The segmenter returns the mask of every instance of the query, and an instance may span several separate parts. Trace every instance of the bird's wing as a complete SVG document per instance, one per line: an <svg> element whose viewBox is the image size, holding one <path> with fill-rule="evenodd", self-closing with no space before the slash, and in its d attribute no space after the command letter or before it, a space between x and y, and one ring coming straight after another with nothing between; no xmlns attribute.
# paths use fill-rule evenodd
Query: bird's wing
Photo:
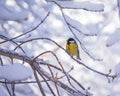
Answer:
<svg viewBox="0 0 120 96"><path fill-rule="evenodd" d="M66 46L66 50L69 54L69 47L67 43Z"/></svg>
<svg viewBox="0 0 120 96"><path fill-rule="evenodd" d="M77 51L78 55L77 53L77 58L81 60L79 53L79 49L77 43L76 44Z"/></svg>

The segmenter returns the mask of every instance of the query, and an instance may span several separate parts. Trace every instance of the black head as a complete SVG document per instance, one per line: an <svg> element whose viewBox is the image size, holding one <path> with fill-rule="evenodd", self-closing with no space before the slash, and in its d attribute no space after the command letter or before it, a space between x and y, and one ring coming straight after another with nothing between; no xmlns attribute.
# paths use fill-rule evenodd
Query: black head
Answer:
<svg viewBox="0 0 120 96"><path fill-rule="evenodd" d="M67 44L70 44L72 42L76 42L73 38L69 38L67 41Z"/></svg>

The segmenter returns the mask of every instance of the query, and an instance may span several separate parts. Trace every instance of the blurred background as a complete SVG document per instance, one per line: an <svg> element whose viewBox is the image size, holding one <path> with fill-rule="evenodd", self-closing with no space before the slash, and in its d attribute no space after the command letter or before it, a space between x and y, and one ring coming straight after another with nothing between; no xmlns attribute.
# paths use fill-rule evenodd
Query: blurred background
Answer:
<svg viewBox="0 0 120 96"><path fill-rule="evenodd" d="M93 1L85 0L28 0L0 0L0 34L8 38L12 38L32 30L32 31L25 35L24 35L19 38L15 39L16 42L20 42L28 39L37 38L49 38L53 40L64 48L66 47L66 40L70 37L74 38L77 42L79 47L81 62L94 69L107 74L111 68L112 71L111 74L116 74L116 65L120 63L120 40L120 26L119 11L118 7L117 0L91 0ZM24 50L26 55L31 57L35 57L41 53L48 51L53 51L57 56L61 62L66 71L69 71L73 67L75 68L69 73L81 83L86 89L90 87L90 92L93 93L93 96L119 96L120 93L119 88L120 90L119 78L115 79L114 81L109 83L106 77L98 74L87 69L83 66L78 64L68 56L68 54L49 40L40 39L26 43L21 46ZM36 84L22 84L16 87L16 96L40 96L39 90ZM55 57L50 54L46 54L39 57L52 65L58 66ZM0 48L11 50L15 49L16 45L10 42L0 44ZM2 84L0 84L0 96L8 96L6 90ZM3 58L4 65L10 62L9 58ZM67 22L75 27L71 27L72 33L66 22L64 18L66 18ZM43 19L44 21L36 29L34 29ZM51 96L46 87L47 96ZM60 96L69 96L66 92ZM78 6L82 5L82 2L84 6L77 9L77 5ZM22 53L18 48L15 52ZM55 74L62 75L57 72L53 70ZM91 7L91 3L94 3L94 7L95 8ZM95 5L96 4L102 4L99 6ZM14 62L22 62L18 60ZM75 28L80 30L78 32ZM5 40L0 39L1 42ZM48 69L43 67L46 71ZM86 6L83 2L86 2ZM90 56L87 54L89 52ZM47 18L44 20L45 17Z"/></svg>

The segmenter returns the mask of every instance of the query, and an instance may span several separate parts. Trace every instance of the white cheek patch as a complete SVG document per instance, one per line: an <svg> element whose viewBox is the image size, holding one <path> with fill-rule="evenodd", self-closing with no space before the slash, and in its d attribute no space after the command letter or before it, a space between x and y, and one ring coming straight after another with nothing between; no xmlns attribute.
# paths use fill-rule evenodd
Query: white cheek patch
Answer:
<svg viewBox="0 0 120 96"><path fill-rule="evenodd" d="M75 41L70 41L70 43L75 43Z"/></svg>

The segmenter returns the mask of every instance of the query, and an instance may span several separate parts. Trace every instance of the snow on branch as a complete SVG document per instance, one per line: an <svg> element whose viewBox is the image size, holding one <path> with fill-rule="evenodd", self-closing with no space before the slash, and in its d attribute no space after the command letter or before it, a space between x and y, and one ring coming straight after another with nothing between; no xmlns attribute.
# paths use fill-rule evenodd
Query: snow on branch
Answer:
<svg viewBox="0 0 120 96"><path fill-rule="evenodd" d="M43 64L47 66L53 67L53 65L47 64L45 63L47 62L41 61L37 61L37 59L41 54L42 56L42 53L34 58L31 58L25 55L19 54L15 52L6 50L4 49L0 49L0 55L8 57L15 59L21 60L28 63L29 64L31 64L29 65L41 75L39 76L45 76L46 78L55 83L55 85L62 87L62 88L74 96L75 94L75 93L80 95L78 96L83 96L81 95L86 94L86 93L87 92L83 93L76 91L76 89L71 83L70 79L71 79L79 85L81 89L85 91L85 89L82 85L77 82L79 81L77 81L66 72L65 71L65 70L61 65L60 61L58 59L54 53L52 52L52 54L56 57L56 59L60 65L61 67L62 68L56 68L56 67L55 65L54 69L55 67L58 71L59 70L65 75L63 76L67 76L65 77L69 79L68 80L69 84L73 87L71 88L67 85L60 81L59 82L59 78L54 76L54 74L51 78L51 75L44 70L43 68L38 65L39 63L40 65ZM106 74L98 71L92 68L91 68L85 64L80 61L77 60L71 56L72 59L79 64L92 71L106 77L110 80L109 78L115 79L114 78L117 76L115 75L111 75L111 72L110 72ZM53 43L63 50L67 53L66 50L54 41L48 38L33 38L35 39L31 39L19 42L20 44L15 49L26 43L31 42L34 40L47 40ZM46 79L44 77L42 78ZM69 53L68 55L70 56ZM45 79L46 82L47 84L47 82ZM88 96L90 95L85 95ZM50 51L47 52L50 52L51 53ZM47 53L46 51L45 53ZM52 72L51 73L52 75ZM59 95L59 92L58 93Z"/></svg>
<svg viewBox="0 0 120 96"><path fill-rule="evenodd" d="M71 22L70 19L71 18L67 18L62 9L61 7L61 12L65 22L67 25L70 31L79 42L81 46L81 47L86 54L91 58L96 61L100 61L103 60L95 57L94 57L89 53L84 45L83 43L82 45L82 43L79 39L75 33L72 29L72 28L76 30L81 33L81 31L75 27L72 27L74 26L70 24L69 21ZM91 35L85 34L83 35L89 36ZM82 27L82 29L87 29L84 27ZM73 23L77 23L74 21L73 21ZM68 19L68 21L66 20ZM76 25L77 25L78 24L76 24ZM81 26L82 26L82 25L81 24ZM94 34L95 36L95 33Z"/></svg>
<svg viewBox="0 0 120 96"><path fill-rule="evenodd" d="M120 63L118 63L115 67L115 71L118 78L120 78Z"/></svg>
<svg viewBox="0 0 120 96"><path fill-rule="evenodd" d="M27 19L28 15L28 11L27 11L23 10L25 11L20 11L20 12L15 10L14 8L11 9L10 7L4 4L1 4L0 2L0 19L4 21L11 21L9 20L15 21L19 21Z"/></svg>
<svg viewBox="0 0 120 96"><path fill-rule="evenodd" d="M5 79L9 81L16 81L23 80L27 79L32 76L32 72L29 68L24 66L25 65L19 64L11 64L13 65L0 66L0 79Z"/></svg>
<svg viewBox="0 0 120 96"><path fill-rule="evenodd" d="M79 37L82 36L98 36L98 34L99 30L97 25L89 24L84 25L79 22L70 16L66 15L64 11L78 10L76 11L82 10L94 12L99 12L104 11L104 5L100 3L91 3L94 1L84 1L84 2L77 0L79 2L75 2L75 0L45 0L46 2L42 1L38 3L38 1L32 0L15 0L15 5L20 8L20 12L13 7L8 6L6 3L0 3L0 8L1 12L0 16L0 23L2 24L1 22L9 21L22 21L21 24L22 25L21 29L23 29L29 26L29 23L33 25L33 27L24 32L21 32L21 34L15 37L13 36L14 37L8 36L11 35L12 27L15 25L19 30L19 27L14 24L11 26L10 25L7 29L7 22L4 24L7 30L8 35L6 35L1 32L0 35L1 42L0 40L1 47L0 50L0 62L4 61L6 57L10 58L11 62L12 60L13 65L8 66L4 66L4 62L0 68L0 79L3 78L0 82L6 84L6 86L9 84L20 84L33 83L37 83L42 95L45 96L46 94L46 89L49 89L50 93L54 96L60 96L61 92L60 88L64 89L67 92L72 96L92 96L90 92L89 91L90 88L86 89L81 83L81 82L76 80L75 78L70 75L70 72L74 70L75 71L73 67L72 67L66 71L60 59L53 51L49 51L49 50L42 53L36 53L39 54L35 57L30 57L25 53L31 51L31 50L32 49L28 50L24 47L28 44L25 43L29 43L31 44L36 41L38 42L40 40L44 41L48 41L49 44L56 46L61 50L77 64L81 66L89 71L91 71L96 74L100 75L108 79L108 81L112 80L118 76L120 77L120 73L119 71L120 63L116 68L116 75L112 74L111 69L106 73L93 68L86 64L89 62L84 63L81 61L79 61L68 54L64 48L54 40L50 39L52 36L48 38L44 38L43 35L40 35L40 37L36 38L36 30L38 34L46 34L44 30L41 31L45 26L47 31L49 30L50 34L54 31L48 27L50 22L55 20L50 20L52 16L53 18L54 19L54 14L58 18L62 21L62 26L66 25L68 28L68 32L70 31L77 41L79 41L80 46L83 50L90 58L94 60L100 61L103 59L100 59L96 56L89 52L82 42ZM31 76L31 73L26 75L21 75L24 73L26 74L27 68L21 64L19 66L15 63L13 63L15 58L15 61L19 60L26 63L30 65L33 70L35 79L36 80L32 82L24 81L26 82L18 81L19 80L25 80ZM116 32L111 35L108 39L106 44L108 47L111 46L119 41L120 39L118 35L120 30L117 30ZM50 62L49 63L43 60L39 59L40 58L41 58L43 54L47 54L49 53L53 57L51 61L54 59L55 60L54 64ZM27 20L29 12L31 16L32 15L33 18L29 18L32 20L34 17L34 21L39 23L35 26L34 26L33 22L31 23L28 19L28 22L22 20ZM59 16L52 13L56 7L56 5L60 13ZM6 46L4 50L4 45L8 45L14 50L8 50ZM19 76L11 77L6 77L12 74L13 76L15 72ZM118 1L119 15L120 13L120 0L116 0ZM43 17L40 22L39 21L37 16ZM42 82L46 84L47 88L42 86ZM38 27L45 22L44 26ZM44 12L46 13L47 10L47 14L43 16ZM37 12L39 15L34 16ZM14 32L18 32L17 28ZM28 33L29 37L25 35ZM20 51L15 49L18 49L19 47ZM63 82L65 78L66 82ZM35 10L38 8L40 10ZM52 14L51 17L50 18L50 14ZM21 46L25 44L26 44L25 46ZM25 70L21 72L20 73L21 70ZM53 86L54 88L56 90L53 90ZM10 27L10 31L9 32L9 27ZM13 81L14 82L9 82L9 81ZM48 22L46 19L48 18ZM26 24L24 27L24 23ZM51 28L52 24L51 24L50 28ZM57 32L55 32L56 36ZM5 2L7 1L2 0ZM40 12L38 11L43 10ZM12 96L11 94L8 95ZM26 4L25 6L23 5ZM38 49L39 51L39 46ZM40 50L41 52L41 47ZM22 49L22 54L21 52ZM13 90L14 92L14 87Z"/></svg>
<svg viewBox="0 0 120 96"><path fill-rule="evenodd" d="M7 41L14 43L12 44L18 45L17 42L13 41L15 40L10 40L9 36L6 36L6 33L5 35L0 33L0 38L6 41L9 40ZM24 54L25 52L22 47L19 47Z"/></svg>
<svg viewBox="0 0 120 96"><path fill-rule="evenodd" d="M106 44L106 46L109 47L115 44L119 41L120 41L120 29L117 29L114 33L110 35L111 36L107 39Z"/></svg>
<svg viewBox="0 0 120 96"><path fill-rule="evenodd" d="M118 9L119 13L119 19L120 17L120 0L117 0Z"/></svg>
<svg viewBox="0 0 120 96"><path fill-rule="evenodd" d="M21 60L28 63L29 65L30 63L30 66L36 70L39 74L41 74L51 81L54 82L56 82L53 80L55 79L51 77L49 73L46 72L43 68L38 65L40 63L37 61L33 61L33 58L28 57L28 56L16 53L17 52L10 51L3 49L0 48L0 55L8 57L15 59ZM81 92L81 93L78 92L74 89L69 87L69 86L58 80L57 80L56 84L58 84L56 85L62 88L72 95L73 96L75 95L73 94L79 94L79 96L81 96L85 95L85 94ZM87 94L86 96L88 96Z"/></svg>
<svg viewBox="0 0 120 96"><path fill-rule="evenodd" d="M50 0L45 0L48 2L53 2L59 6L60 7L64 9L82 9L88 11L99 12L104 10L104 5L102 4L98 4L87 1L81 2L68 1L64 1Z"/></svg>
<svg viewBox="0 0 120 96"><path fill-rule="evenodd" d="M5 41L0 42L0 44L4 43L8 41L11 41L20 37L24 36L29 33L35 30L46 20L50 13L49 11L46 16L34 27L33 28L28 30L28 31L21 34L17 36L10 39L5 40ZM3 34L2 37L1 35L0 35L2 39Z"/></svg>
<svg viewBox="0 0 120 96"><path fill-rule="evenodd" d="M96 25L92 25L91 23L90 25L88 24L88 25L81 24L81 23L74 19L64 13L65 19L66 19L68 25L80 33L86 36L96 36L99 32L98 28L96 27ZM91 25L91 26L90 26Z"/></svg>
<svg viewBox="0 0 120 96"><path fill-rule="evenodd" d="M15 0L18 5L22 8L25 9L24 6L25 1L28 5L29 6L31 6L35 4L35 1L33 0Z"/></svg>
<svg viewBox="0 0 120 96"><path fill-rule="evenodd" d="M79 64L84 66L86 68L96 73L104 76L108 78L112 78L112 79L116 77L116 75L111 75L111 72L106 73L100 72L88 66L80 61L78 61L78 60L74 58L66 52L66 50L56 42L54 40L47 38L35 38L31 39L23 41L18 41L22 44L20 44L13 50L15 50L22 45L32 41L39 40L47 40L55 44L56 45L68 54L72 59ZM84 50L86 50L85 47ZM87 53L88 54L89 56L89 53ZM82 47L84 47L83 45ZM39 56L39 55L38 54L38 56ZM90 55L90 56L91 56L92 55ZM37 57L36 56L36 58L37 58ZM92 58L93 58L93 57L92 56ZM98 60L99 60L99 59L98 58Z"/></svg>

